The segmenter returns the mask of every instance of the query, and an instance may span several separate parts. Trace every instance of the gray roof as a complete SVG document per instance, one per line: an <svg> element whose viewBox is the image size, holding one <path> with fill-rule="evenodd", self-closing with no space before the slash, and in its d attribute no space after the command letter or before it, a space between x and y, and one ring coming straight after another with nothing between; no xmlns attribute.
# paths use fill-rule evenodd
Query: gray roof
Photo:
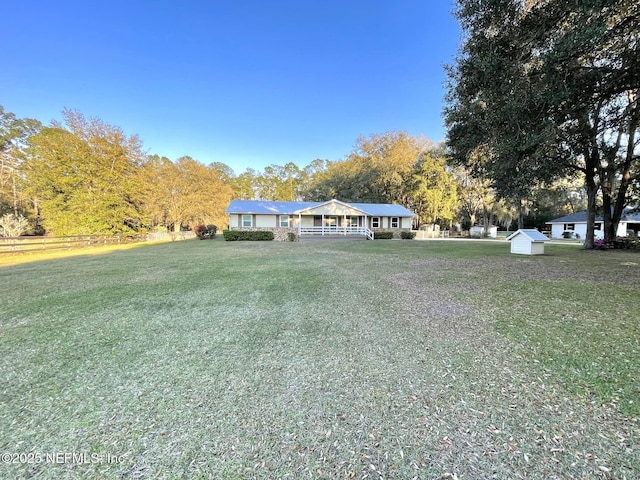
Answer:
<svg viewBox="0 0 640 480"><path fill-rule="evenodd" d="M582 211L552 220L546 222L547 224L554 223L586 223L587 219L587 211Z"/></svg>
<svg viewBox="0 0 640 480"><path fill-rule="evenodd" d="M559 223L587 223L587 211L582 211L545 222L546 224ZM636 207L624 207L623 214L621 220L628 222L640 222L640 210ZM598 222L603 222L603 215L597 215L595 220Z"/></svg>
<svg viewBox="0 0 640 480"><path fill-rule="evenodd" d="M296 214L300 211L319 206L331 202L296 202L274 201L248 200L232 200L226 211L227 214L270 214L291 215ZM413 217L415 214L401 205L391 204L355 203L339 202L357 209L370 216L384 216Z"/></svg>
<svg viewBox="0 0 640 480"><path fill-rule="evenodd" d="M521 234L528 238L531 242L546 242L550 239L541 233L536 229L520 229L505 238L507 241L511 241L517 235Z"/></svg>

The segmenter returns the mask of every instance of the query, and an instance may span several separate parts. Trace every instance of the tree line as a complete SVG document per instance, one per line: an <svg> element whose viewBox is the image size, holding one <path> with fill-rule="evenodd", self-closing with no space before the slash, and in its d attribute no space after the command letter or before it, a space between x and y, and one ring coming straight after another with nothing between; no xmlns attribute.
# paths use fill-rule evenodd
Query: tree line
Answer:
<svg viewBox="0 0 640 480"><path fill-rule="evenodd" d="M358 138L351 153L341 160L314 160L302 169L293 163L266 166L261 172L250 168L237 175L229 165L218 162L206 165L188 156L172 160L166 157L144 154L141 139L97 118L87 118L78 111L62 111L63 121L44 125L34 119L21 119L0 107L0 235L15 236L25 233L56 235L91 234L135 234L155 230L180 230L203 224L227 225L227 218L224 212L231 199L298 201L321 201L335 198L348 202L379 203L400 203L416 213L416 226L436 223L447 229L459 222L467 227L477 222L509 226L514 218L513 208L499 196L488 180L472 176L469 169L449 165L445 146L405 132L390 132ZM578 188L568 187L564 196L557 194L558 189L537 189L528 204L532 223L580 208L580 202L570 204Z"/></svg>

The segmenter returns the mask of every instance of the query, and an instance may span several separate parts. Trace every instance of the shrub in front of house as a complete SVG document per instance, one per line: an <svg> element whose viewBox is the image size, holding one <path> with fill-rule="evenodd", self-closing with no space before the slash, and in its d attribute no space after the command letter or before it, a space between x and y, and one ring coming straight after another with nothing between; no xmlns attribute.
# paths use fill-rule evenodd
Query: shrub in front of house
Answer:
<svg viewBox="0 0 640 480"><path fill-rule="evenodd" d="M294 242L296 241L296 234L293 232L289 232L287 235L289 241Z"/></svg>
<svg viewBox="0 0 640 480"><path fill-rule="evenodd" d="M401 237L401 239L406 239L411 240L409 239L414 239L416 235L416 232L408 231L401 231L400 235Z"/></svg>
<svg viewBox="0 0 640 480"><path fill-rule="evenodd" d="M392 239L393 237L393 232L374 232L374 239Z"/></svg>
<svg viewBox="0 0 640 480"><path fill-rule="evenodd" d="M594 249L604 250L615 249L640 250L640 239L633 237L618 237L611 241L607 241L603 239L594 239Z"/></svg>
<svg viewBox="0 0 640 480"><path fill-rule="evenodd" d="M274 240L274 233L271 231L255 231L233 230L223 230L223 236L226 241L267 241Z"/></svg>
<svg viewBox="0 0 640 480"><path fill-rule="evenodd" d="M606 241L604 239L600 239L596 238L598 239L594 239L594 249L603 250L613 249L614 247L612 242Z"/></svg>
<svg viewBox="0 0 640 480"><path fill-rule="evenodd" d="M638 238L632 237L617 237L613 242L613 249L621 249L636 250L640 249L640 242Z"/></svg>

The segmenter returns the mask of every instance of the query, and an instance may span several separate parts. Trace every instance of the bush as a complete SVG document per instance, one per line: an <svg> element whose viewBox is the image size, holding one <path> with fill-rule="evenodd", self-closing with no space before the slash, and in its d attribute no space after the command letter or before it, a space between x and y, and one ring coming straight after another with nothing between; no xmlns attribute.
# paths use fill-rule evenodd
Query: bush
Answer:
<svg viewBox="0 0 640 480"><path fill-rule="evenodd" d="M604 250L615 249L640 250L640 239L633 237L617 237L614 241L607 241L603 239L594 239L594 249Z"/></svg>
<svg viewBox="0 0 640 480"><path fill-rule="evenodd" d="M638 238L632 237L617 237L613 242L613 249L628 249L635 250L640 249L640 242Z"/></svg>
<svg viewBox="0 0 640 480"><path fill-rule="evenodd" d="M293 232L289 232L287 235L289 241L294 242L296 241L296 234Z"/></svg>
<svg viewBox="0 0 640 480"><path fill-rule="evenodd" d="M562 233L562 237L566 239L571 239L573 236L573 232L569 231L565 231Z"/></svg>
<svg viewBox="0 0 640 480"><path fill-rule="evenodd" d="M393 237L393 232L374 232L374 239L392 239Z"/></svg>
<svg viewBox="0 0 640 480"><path fill-rule="evenodd" d="M214 224L206 225L201 224L193 227L193 231L194 231L198 239L202 240L205 239L211 239L215 237L217 230L217 226L213 225Z"/></svg>
<svg viewBox="0 0 640 480"><path fill-rule="evenodd" d="M223 236L226 241L269 241L274 239L274 233L271 231L255 231L233 230L223 230Z"/></svg>
<svg viewBox="0 0 640 480"><path fill-rule="evenodd" d="M5 237L18 237L24 234L28 230L29 226L29 221L24 217L20 215L15 215L10 213L5 215L0 218L0 236Z"/></svg>
<svg viewBox="0 0 640 480"><path fill-rule="evenodd" d="M416 232L406 231L402 231L400 235L401 237L401 239L414 239L416 235Z"/></svg>

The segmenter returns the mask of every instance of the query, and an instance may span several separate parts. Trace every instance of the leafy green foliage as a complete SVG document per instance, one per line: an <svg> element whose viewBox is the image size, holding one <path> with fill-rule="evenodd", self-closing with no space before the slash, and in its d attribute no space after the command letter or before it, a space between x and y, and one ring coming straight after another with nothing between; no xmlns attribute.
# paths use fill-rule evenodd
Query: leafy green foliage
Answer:
<svg viewBox="0 0 640 480"><path fill-rule="evenodd" d="M523 200L530 197L535 186L552 180L568 171L583 173L587 193L589 217L586 247L592 246L597 194L600 189L604 209L605 236L612 237L640 158L637 152L640 120L638 97L640 86L637 75L629 73L640 69L640 57L637 53L640 30L640 3L630 0L606 0L591 2L491 0L484 2L457 0L457 14L466 37L454 67L449 68L449 91L445 117L448 130L448 142L453 159L472 168L475 173L491 180L501 196L513 199L521 210Z"/></svg>
<svg viewBox="0 0 640 480"><path fill-rule="evenodd" d="M393 239L394 235L394 233L390 231L374 231L374 240L381 239Z"/></svg>
<svg viewBox="0 0 640 480"><path fill-rule="evenodd" d="M274 233L271 231L255 231L233 230L223 230L223 236L226 241L269 241L274 240Z"/></svg>
<svg viewBox="0 0 640 480"><path fill-rule="evenodd" d="M401 231L400 233L401 239L406 239L411 240L409 239L414 239L416 235L416 232L410 231Z"/></svg>
<svg viewBox="0 0 640 480"><path fill-rule="evenodd" d="M620 249L623 250L640 250L640 239L636 237L618 237L614 240L600 239L596 239L594 242L594 248L600 250Z"/></svg>
<svg viewBox="0 0 640 480"><path fill-rule="evenodd" d="M135 137L126 137L120 129L96 119L87 120L77 112L66 110L64 114L67 128L60 125L45 128L29 139L29 157L24 163L25 191L40 208L44 226L48 231L59 235L72 234L105 234L134 233L141 220L141 200L138 185L138 168L143 160L140 141Z"/></svg>
<svg viewBox="0 0 640 480"><path fill-rule="evenodd" d="M221 179L230 173L218 166L207 166L188 156L182 157L174 162L165 157L152 156L148 158L142 169L143 186L147 200L144 211L148 221L153 225L164 225L178 231L185 226L196 224L226 224L228 218L224 212L232 197L232 188Z"/></svg>
<svg viewBox="0 0 640 480"><path fill-rule="evenodd" d="M457 183L455 177L446 168L444 152L423 137L410 135L405 132L388 132L359 138L353 152L343 161L330 163L326 171L316 178L312 184L312 190L316 200L328 200L334 198L349 202L382 203L398 203L417 213L417 223L450 223L457 213Z"/></svg>
<svg viewBox="0 0 640 480"><path fill-rule="evenodd" d="M28 138L40 131L41 125L36 119L19 119L12 112L6 112L0 104L0 215L10 211L15 215L26 215L32 211L32 206L26 197L22 194L21 183L21 166L25 156L25 149Z"/></svg>

